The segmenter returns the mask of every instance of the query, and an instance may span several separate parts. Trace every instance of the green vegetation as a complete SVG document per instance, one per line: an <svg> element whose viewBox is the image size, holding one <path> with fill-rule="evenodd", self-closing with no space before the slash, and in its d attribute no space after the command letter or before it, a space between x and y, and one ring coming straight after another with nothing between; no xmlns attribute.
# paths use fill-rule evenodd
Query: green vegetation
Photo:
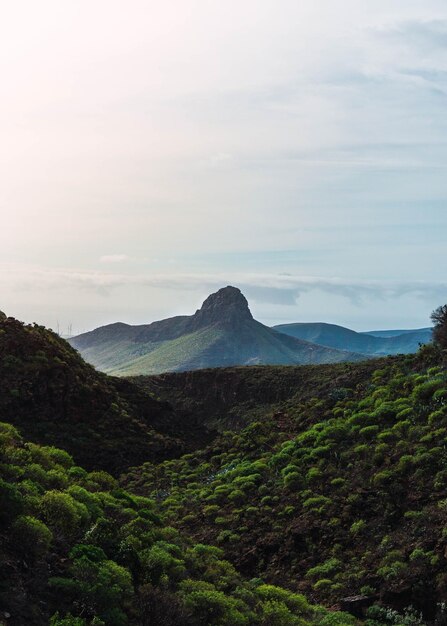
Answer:
<svg viewBox="0 0 447 626"><path fill-rule="evenodd" d="M252 366L169 373L153 376L137 376L129 379L147 393L170 403L183 421L192 424L196 422L218 431L237 430L253 421L264 421L275 413L278 421L277 427L286 430L288 425L295 427L289 415L291 407L295 413L298 406L318 397L324 402L333 402L354 393L357 387L366 383L376 370L392 362L398 364L402 361L398 356L393 358L369 360L354 364L348 363L302 366Z"/></svg>
<svg viewBox="0 0 447 626"><path fill-rule="evenodd" d="M257 580L245 580L223 556L223 549L191 541L164 522L154 500L136 495L119 488L115 479L104 472L88 472L77 466L68 454L58 449L24 442L17 430L8 424L0 423L0 524L1 544L0 603L7 607L13 624L50 624L54 626L119 626L135 624L235 626L285 624L301 626L324 623L331 616L324 608L310 605L302 595ZM349 625L353 621L349 615L340 614L340 624Z"/></svg>

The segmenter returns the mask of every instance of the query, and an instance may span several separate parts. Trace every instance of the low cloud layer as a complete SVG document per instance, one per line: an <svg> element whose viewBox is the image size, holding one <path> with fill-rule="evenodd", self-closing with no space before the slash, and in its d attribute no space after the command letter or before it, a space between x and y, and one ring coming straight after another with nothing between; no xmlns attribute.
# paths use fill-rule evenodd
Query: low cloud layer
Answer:
<svg viewBox="0 0 447 626"><path fill-rule="evenodd" d="M384 281L366 281L345 280L340 278L252 273L192 274L173 273L169 274L132 274L41 268L6 267L0 269L0 283L4 288L13 287L16 292L68 292L73 295L85 291L92 291L105 298L111 298L121 289L131 286L143 289L150 288L179 291L202 291L206 293L230 284L237 286L251 299L260 302L287 306L294 305L302 295L317 291L330 295L340 296L359 306L367 305L367 301L380 299L384 302L407 296L412 296L423 299L436 297L441 299L447 297L447 282L410 281L406 282Z"/></svg>

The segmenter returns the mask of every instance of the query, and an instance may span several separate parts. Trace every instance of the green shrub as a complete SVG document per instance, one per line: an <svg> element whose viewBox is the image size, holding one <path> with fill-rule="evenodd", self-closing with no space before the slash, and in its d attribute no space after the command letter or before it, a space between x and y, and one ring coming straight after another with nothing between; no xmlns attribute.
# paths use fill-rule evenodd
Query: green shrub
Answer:
<svg viewBox="0 0 447 626"><path fill-rule="evenodd" d="M42 498L40 507L42 514L48 525L53 531L67 535L72 534L88 517L88 512L86 506L78 502L71 496L67 493L56 491L47 491Z"/></svg>
<svg viewBox="0 0 447 626"><path fill-rule="evenodd" d="M314 583L313 587L315 591L319 591L318 590L330 588L332 585L332 580L328 579L320 579Z"/></svg>
<svg viewBox="0 0 447 626"><path fill-rule="evenodd" d="M310 578L316 579L322 575L332 574L340 569L341 563L339 559L335 558L331 558L324 562L311 568L307 571L305 577Z"/></svg>
<svg viewBox="0 0 447 626"><path fill-rule="evenodd" d="M18 546L26 555L30 555L34 557L42 556L47 553L53 539L53 535L49 528L41 521L31 516L21 516L15 520L13 527L13 535Z"/></svg>
<svg viewBox="0 0 447 626"><path fill-rule="evenodd" d="M350 533L354 535L357 535L361 533L366 527L366 522L363 520L358 520L351 525L350 529Z"/></svg>

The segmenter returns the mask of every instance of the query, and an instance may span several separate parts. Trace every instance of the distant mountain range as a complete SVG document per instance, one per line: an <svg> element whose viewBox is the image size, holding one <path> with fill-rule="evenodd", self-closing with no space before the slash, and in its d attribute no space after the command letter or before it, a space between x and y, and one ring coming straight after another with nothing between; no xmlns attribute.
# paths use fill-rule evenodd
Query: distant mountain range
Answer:
<svg viewBox="0 0 447 626"><path fill-rule="evenodd" d="M210 295L194 315L174 317L144 325L130 325L120 322L100 327L94 330L69 339L69 343L79 351L85 360L104 372L122 376L193 370L206 368L264 364L277 365L296 365L330 363L361 360L372 357L416 352L420 344L431 341L431 329L371 331L367 333L360 333L341 326L324 323L301 323L283 324L270 328L253 319L246 299L239 289L228 286Z"/></svg>
<svg viewBox="0 0 447 626"><path fill-rule="evenodd" d="M363 331L359 334L365 334L374 336L379 337L392 337L400 335L409 334L420 333L429 335L431 341L432 329L433 328L428 327L424 328L418 329L382 330Z"/></svg>
<svg viewBox="0 0 447 626"><path fill-rule="evenodd" d="M122 376L127 375L152 374L170 371L181 371L225 366L267 364L289 365L327 363L362 360L365 355L337 348L318 345L265 326L253 318L246 299L238 288L227 286L208 297L198 311L193 316L179 316L145 325L133 326L122 323L111 324L69 339L69 343L79 351L85 360L94 365L100 370Z"/></svg>
<svg viewBox="0 0 447 626"><path fill-rule="evenodd" d="M426 328L411 330L389 330L364 332L360 333L341 326L325 323L293 323L274 326L275 330L293 337L333 348L346 350L368 355L376 356L413 353L417 351L420 345L431 341L432 329Z"/></svg>

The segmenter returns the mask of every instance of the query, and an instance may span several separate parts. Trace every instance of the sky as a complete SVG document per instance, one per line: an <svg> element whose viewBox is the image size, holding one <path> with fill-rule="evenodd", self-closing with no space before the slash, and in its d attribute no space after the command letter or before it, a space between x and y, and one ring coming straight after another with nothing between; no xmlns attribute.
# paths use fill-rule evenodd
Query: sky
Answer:
<svg viewBox="0 0 447 626"><path fill-rule="evenodd" d="M209 293L230 283L243 289L255 317L266 324L300 321L327 321L359 329L427 327L431 310L447 301L446 248L447 230L447 5L444 0L140 0L15 0L0 5L0 309L20 319L78 333L111 322L145 323L179 314L192 314Z"/></svg>

